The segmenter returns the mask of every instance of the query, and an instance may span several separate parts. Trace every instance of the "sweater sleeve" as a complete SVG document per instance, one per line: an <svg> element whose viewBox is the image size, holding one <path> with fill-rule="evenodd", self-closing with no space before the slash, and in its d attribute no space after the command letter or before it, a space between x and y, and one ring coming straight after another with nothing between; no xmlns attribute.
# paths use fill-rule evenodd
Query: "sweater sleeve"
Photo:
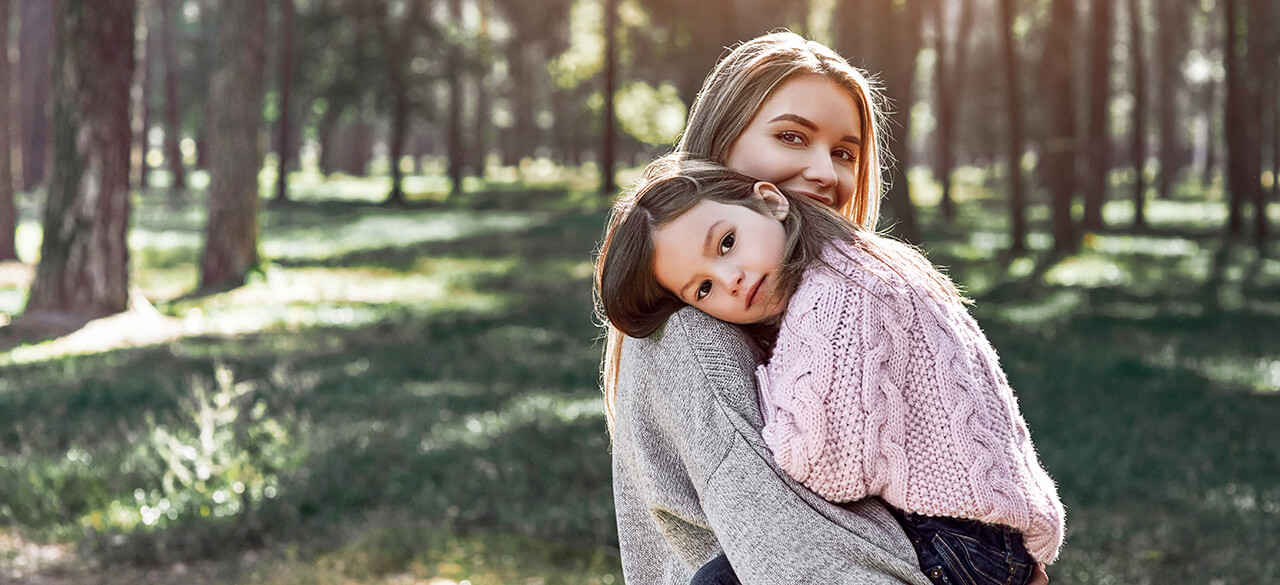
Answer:
<svg viewBox="0 0 1280 585"><path fill-rule="evenodd" d="M744 584L813 582L859 584L927 583L914 562L914 552L892 517L875 498L844 507L827 502L790 479L774 465L760 437L761 415L751 374L758 360L742 349L746 339L738 329L712 319L691 308L676 313L661 334L645 340L628 339L624 346L614 437L614 479L620 544L626 583L687 583L694 570L718 550L724 550Z"/></svg>

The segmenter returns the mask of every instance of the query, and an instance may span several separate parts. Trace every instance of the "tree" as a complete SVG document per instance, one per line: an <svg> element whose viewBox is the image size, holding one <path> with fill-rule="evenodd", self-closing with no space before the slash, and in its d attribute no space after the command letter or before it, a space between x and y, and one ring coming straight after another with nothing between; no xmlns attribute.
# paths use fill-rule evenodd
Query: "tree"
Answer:
<svg viewBox="0 0 1280 585"><path fill-rule="evenodd" d="M53 155L43 222L44 232L40 259L24 313L51 311L75 314L87 320L126 310L128 297L128 250L126 240L129 211L130 88L134 66L133 50L105 51L101 47L134 47L136 6L135 1L100 2L93 0L63 0L53 4L56 42L54 51L53 104Z"/></svg>
<svg viewBox="0 0 1280 585"><path fill-rule="evenodd" d="M278 69L279 92L278 99L279 117L277 121L277 177L274 204L288 204L287 184L288 164L290 149L290 118L291 102L290 97L293 73L293 27L295 9L293 0L281 0L280 7Z"/></svg>
<svg viewBox="0 0 1280 585"><path fill-rule="evenodd" d="M257 242L258 176L263 157L260 139L265 68L266 0L237 0L221 2L217 34L217 43L222 60L213 74L210 110L209 142L210 156L209 216L201 267L201 290L222 290L242 285L249 271L258 263Z"/></svg>
<svg viewBox="0 0 1280 585"><path fill-rule="evenodd" d="M27 191L33 190L44 182L48 159L50 122L48 107L50 100L51 74L50 59L53 30L52 2L48 0L20 0L19 63L21 72L19 106L21 125L22 190Z"/></svg>
<svg viewBox="0 0 1280 585"><path fill-rule="evenodd" d="M178 0L160 0L161 14L160 34L162 39L165 72L164 79L165 110L166 122L164 137L163 153L171 174L171 189L185 189L186 185L183 161L180 148L181 128L179 116L180 107L178 93L180 70L174 39L174 27L172 7Z"/></svg>
<svg viewBox="0 0 1280 585"><path fill-rule="evenodd" d="M1159 169L1155 186L1157 198L1166 199L1172 197L1172 186L1180 165L1179 153L1182 119L1178 116L1176 99L1186 85L1182 70L1186 53L1188 18L1185 2L1161 0L1155 3L1157 16L1156 42L1160 50L1156 52L1156 71L1157 77L1156 112L1159 130L1158 153Z"/></svg>
<svg viewBox="0 0 1280 585"><path fill-rule="evenodd" d="M1134 211L1133 228L1142 228L1146 226L1145 209L1146 119L1147 115L1146 65L1141 4L1141 0L1127 0L1130 35L1130 55L1132 63L1132 88L1134 107L1132 115L1131 153L1134 176L1132 197Z"/></svg>
<svg viewBox="0 0 1280 585"><path fill-rule="evenodd" d="M1100 230L1103 226L1102 208L1105 201L1110 169L1111 143L1109 119L1112 36L1114 6L1111 0L1093 0L1091 7L1091 28L1094 36L1090 50L1090 85L1088 137L1085 142L1090 145L1086 175L1083 182L1084 202L1083 230Z"/></svg>
<svg viewBox="0 0 1280 585"><path fill-rule="evenodd" d="M1006 104L1008 109L1009 127L1007 158L1006 163L1011 192L1010 205L1011 251L1015 254L1021 254L1027 250L1025 241L1027 230L1025 211L1025 191L1021 161L1023 153L1022 113L1019 86L1019 65L1013 28L1016 11L1016 0L1000 0L1000 25L1003 42L1003 61L1006 83Z"/></svg>
<svg viewBox="0 0 1280 585"><path fill-rule="evenodd" d="M11 148L11 139L9 127L10 113L10 62L7 53L10 6L10 0L0 0L0 261L17 260L15 236L17 212L14 201Z"/></svg>
<svg viewBox="0 0 1280 585"><path fill-rule="evenodd" d="M1074 89L1075 85L1074 42L1076 8L1073 0L1052 0L1050 7L1051 11L1042 60L1042 73L1046 95L1045 100L1048 111L1048 133L1042 156L1043 182L1051 193L1051 213L1055 252L1072 252L1078 244L1071 214L1071 209L1076 183L1075 167L1077 150Z"/></svg>
<svg viewBox="0 0 1280 585"><path fill-rule="evenodd" d="M871 2L861 6L862 16L872 23L873 33L869 44L864 44L863 49L868 52L868 61L883 71L884 93L889 110L888 117L891 134L888 143L893 166L889 171L889 189L885 198L894 216L893 230L898 237L909 242L918 242L919 238L914 209L910 200L907 173L911 162L907 141L910 130L910 117L917 58L923 39L924 0L908 0L904 2Z"/></svg>
<svg viewBox="0 0 1280 585"><path fill-rule="evenodd" d="M462 8L461 0L449 0L448 5L455 35L448 44L447 66L448 70L449 109L447 126L448 174L451 180L451 194L460 194L463 189L463 178L466 161L466 149L462 133L464 107L462 65L463 55L460 47L463 27Z"/></svg>
<svg viewBox="0 0 1280 585"><path fill-rule="evenodd" d="M941 0L934 0L936 57L935 68L935 87L937 98L937 173L942 189L941 204L944 218L948 223L955 217L955 209L951 194L951 177L955 162L955 142L953 134L958 113L963 102L963 83L967 75L968 33L972 27L973 13L973 0L961 0L959 24L955 30L954 46L948 50L945 2ZM949 54L954 56L948 59Z"/></svg>
<svg viewBox="0 0 1280 585"><path fill-rule="evenodd" d="M1259 88L1264 65L1264 28L1254 18L1264 14L1264 6L1256 0L1228 0L1225 5L1226 10L1227 30L1224 52L1226 76L1226 122L1225 126L1228 168L1229 210L1227 232L1230 236L1243 236L1243 207L1248 204L1254 204L1256 235L1260 242L1266 235L1265 201L1259 179L1261 171L1260 109Z"/></svg>
<svg viewBox="0 0 1280 585"><path fill-rule="evenodd" d="M606 47L604 88L603 137L601 152L601 179L600 192L607 195L612 194L616 189L615 176L615 163L616 127L614 106L617 72L617 22L618 0L605 0L605 43Z"/></svg>

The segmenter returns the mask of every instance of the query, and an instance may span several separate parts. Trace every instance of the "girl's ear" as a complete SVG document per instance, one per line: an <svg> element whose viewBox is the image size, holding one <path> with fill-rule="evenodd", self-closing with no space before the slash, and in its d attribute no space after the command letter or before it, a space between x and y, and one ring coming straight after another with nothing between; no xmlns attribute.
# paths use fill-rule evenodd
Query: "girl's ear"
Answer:
<svg viewBox="0 0 1280 585"><path fill-rule="evenodd" d="M786 198L774 184L762 181L755 184L753 191L753 196L765 203L769 210L770 215L779 221L783 221L787 217L789 210L789 203Z"/></svg>

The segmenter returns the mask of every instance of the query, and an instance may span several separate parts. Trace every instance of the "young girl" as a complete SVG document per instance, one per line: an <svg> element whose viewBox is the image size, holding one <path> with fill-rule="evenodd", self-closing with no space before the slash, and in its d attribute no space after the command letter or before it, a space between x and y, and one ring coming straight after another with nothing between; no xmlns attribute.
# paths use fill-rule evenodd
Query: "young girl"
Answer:
<svg viewBox="0 0 1280 585"><path fill-rule="evenodd" d="M1027 583L1043 563L1055 561L1063 536L1063 511L1053 483L1038 462L1024 423L993 349L967 311L957 288L914 249L855 225L815 201L707 162L668 157L650 165L633 193L616 203L598 261L597 287L601 306L610 323L632 338L654 335L674 311L689 304L720 320L749 326L773 350L771 360L757 370L765 440L782 470L832 502L879 496L889 503L914 545L923 571L936 583Z"/></svg>

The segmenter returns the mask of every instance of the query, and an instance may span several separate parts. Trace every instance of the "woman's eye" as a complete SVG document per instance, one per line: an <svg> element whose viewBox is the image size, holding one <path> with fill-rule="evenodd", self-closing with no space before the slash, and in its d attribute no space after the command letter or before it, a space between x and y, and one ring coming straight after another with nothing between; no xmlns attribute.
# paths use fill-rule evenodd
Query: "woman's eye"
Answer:
<svg viewBox="0 0 1280 585"><path fill-rule="evenodd" d="M840 148L834 151L833 156L845 161L850 162L854 162L857 160L857 156L854 152L847 149Z"/></svg>
<svg viewBox="0 0 1280 585"><path fill-rule="evenodd" d="M791 131L785 131L779 133L777 136L780 141L790 145L803 145L805 142L804 137L799 133Z"/></svg>
<svg viewBox="0 0 1280 585"><path fill-rule="evenodd" d="M734 246L736 239L734 232L729 232L724 236L720 242L720 254L723 255L728 253Z"/></svg>
<svg viewBox="0 0 1280 585"><path fill-rule="evenodd" d="M712 286L711 281L707 280L702 282L699 286L696 292L696 299L701 300L710 294Z"/></svg>

